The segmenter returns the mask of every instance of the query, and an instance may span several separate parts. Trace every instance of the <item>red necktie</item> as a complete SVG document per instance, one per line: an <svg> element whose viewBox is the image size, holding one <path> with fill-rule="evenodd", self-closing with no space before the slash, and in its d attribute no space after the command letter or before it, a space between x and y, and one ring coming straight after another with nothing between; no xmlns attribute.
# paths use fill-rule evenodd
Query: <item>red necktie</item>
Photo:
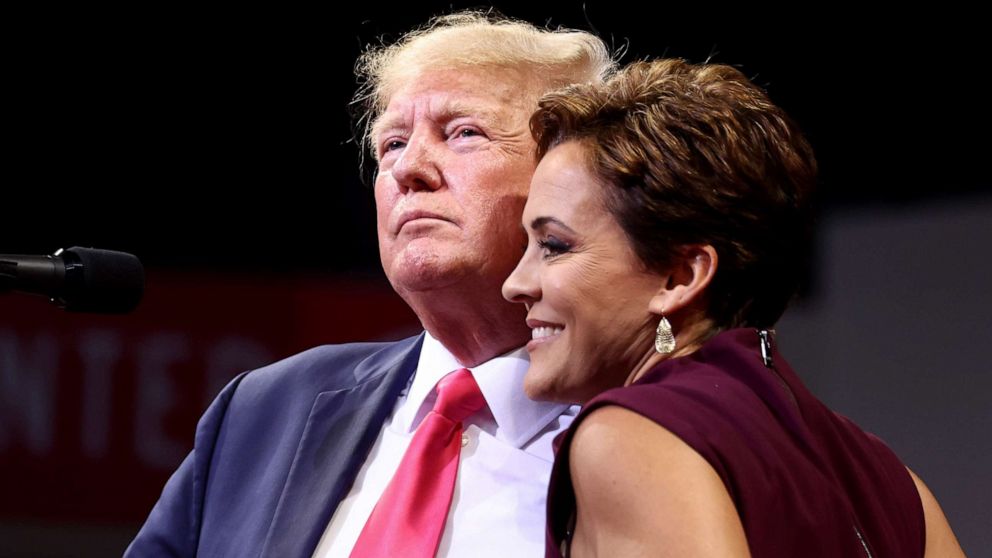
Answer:
<svg viewBox="0 0 992 558"><path fill-rule="evenodd" d="M354 558L404 557L419 558L434 558L444 528L452 497L459 461L461 447L462 421L483 407L486 403L469 369L460 369L443 378L437 385L437 401L416 431L397 471L367 521L350 556Z"/></svg>

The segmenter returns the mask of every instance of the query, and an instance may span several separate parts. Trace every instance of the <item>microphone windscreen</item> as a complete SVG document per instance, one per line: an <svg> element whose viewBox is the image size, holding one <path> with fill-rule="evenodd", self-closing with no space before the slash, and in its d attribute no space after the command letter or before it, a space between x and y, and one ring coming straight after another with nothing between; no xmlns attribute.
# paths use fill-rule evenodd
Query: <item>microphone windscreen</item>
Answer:
<svg viewBox="0 0 992 558"><path fill-rule="evenodd" d="M68 311L108 313L126 313L136 308L142 298L144 286L144 269L137 257L128 253L109 250L75 247L63 251L59 255L63 257L66 265L66 286L60 301Z"/></svg>

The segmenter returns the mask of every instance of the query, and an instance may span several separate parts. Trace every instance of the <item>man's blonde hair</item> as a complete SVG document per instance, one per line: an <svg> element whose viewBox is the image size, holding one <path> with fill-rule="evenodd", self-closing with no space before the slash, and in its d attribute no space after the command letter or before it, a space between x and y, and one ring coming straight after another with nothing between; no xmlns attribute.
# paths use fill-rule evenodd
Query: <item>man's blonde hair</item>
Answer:
<svg viewBox="0 0 992 558"><path fill-rule="evenodd" d="M587 32L563 29L553 30L541 29L529 23L504 17L491 12L466 11L433 18L424 27L408 32L392 45L369 48L357 61L356 70L360 86L352 102L358 130L363 139L361 152L363 164L365 149L372 149L371 131L375 122L383 113L391 97L398 88L425 70L456 69L469 67L510 68L524 71L540 79L544 90L533 92L537 95L565 85L602 82L615 69L616 64L603 40Z"/></svg>

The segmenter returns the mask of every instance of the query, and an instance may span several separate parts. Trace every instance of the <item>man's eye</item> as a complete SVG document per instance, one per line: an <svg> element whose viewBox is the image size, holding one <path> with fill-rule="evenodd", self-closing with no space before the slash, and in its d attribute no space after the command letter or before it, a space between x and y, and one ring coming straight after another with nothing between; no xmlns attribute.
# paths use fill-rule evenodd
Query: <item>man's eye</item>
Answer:
<svg viewBox="0 0 992 558"><path fill-rule="evenodd" d="M392 140L385 143L383 147L383 152L386 152L401 148L405 145L405 142L398 140Z"/></svg>
<svg viewBox="0 0 992 558"><path fill-rule="evenodd" d="M467 138L481 136L483 135L481 131L475 128L469 127L460 127L452 134L451 138Z"/></svg>

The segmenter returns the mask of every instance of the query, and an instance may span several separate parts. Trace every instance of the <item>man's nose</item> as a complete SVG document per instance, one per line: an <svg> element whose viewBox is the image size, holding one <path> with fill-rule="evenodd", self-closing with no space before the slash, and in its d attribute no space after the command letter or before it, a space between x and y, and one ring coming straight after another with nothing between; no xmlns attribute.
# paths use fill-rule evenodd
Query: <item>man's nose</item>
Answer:
<svg viewBox="0 0 992 558"><path fill-rule="evenodd" d="M440 166L440 147L437 140L425 133L413 135L393 164L391 171L393 177L402 192L424 190L435 190L441 187L442 179L442 174Z"/></svg>

